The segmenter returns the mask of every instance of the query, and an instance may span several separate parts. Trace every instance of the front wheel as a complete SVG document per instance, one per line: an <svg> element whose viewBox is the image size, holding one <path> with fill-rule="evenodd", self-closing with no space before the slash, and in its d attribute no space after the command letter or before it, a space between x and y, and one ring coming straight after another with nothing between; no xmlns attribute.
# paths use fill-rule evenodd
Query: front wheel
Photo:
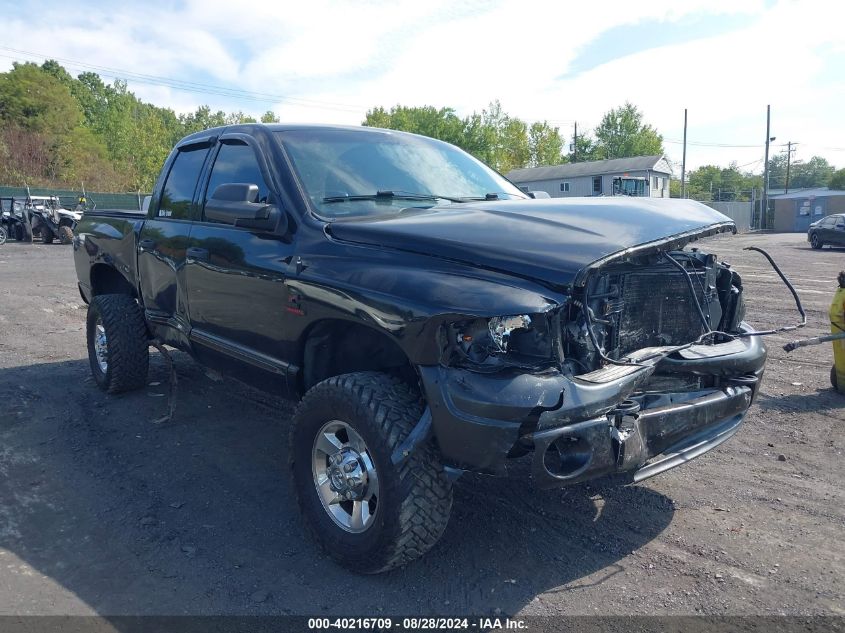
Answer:
<svg viewBox="0 0 845 633"><path fill-rule="evenodd" d="M818 249L822 248L823 244L819 238L817 234L814 233L811 237L811 247L814 249Z"/></svg>
<svg viewBox="0 0 845 633"><path fill-rule="evenodd" d="M420 446L402 463L393 465L391 456L420 418L423 409L418 392L396 378L377 372L361 372L330 378L314 386L305 396L294 417L290 440L291 467L298 501L307 523L322 548L339 563L355 572L369 574L382 572L405 564L427 552L441 538L448 522L452 501L452 490L432 440Z"/></svg>
<svg viewBox="0 0 845 633"><path fill-rule="evenodd" d="M118 393L138 389L146 384L149 360L149 341L143 314L137 302L129 295L107 294L94 297L89 306L87 317L87 339L89 360L93 377L100 388L110 393Z"/></svg>
<svg viewBox="0 0 845 633"><path fill-rule="evenodd" d="M52 244L54 240L54 235L51 229L46 227L41 226L40 232L44 244Z"/></svg>
<svg viewBox="0 0 845 633"><path fill-rule="evenodd" d="M0 227L0 245L4 245L7 240L7 235L6 230L2 227Z"/></svg>
<svg viewBox="0 0 845 633"><path fill-rule="evenodd" d="M67 225L61 225L59 228L59 234L60 240L62 244L69 244L73 242L74 235L73 231L71 227Z"/></svg>

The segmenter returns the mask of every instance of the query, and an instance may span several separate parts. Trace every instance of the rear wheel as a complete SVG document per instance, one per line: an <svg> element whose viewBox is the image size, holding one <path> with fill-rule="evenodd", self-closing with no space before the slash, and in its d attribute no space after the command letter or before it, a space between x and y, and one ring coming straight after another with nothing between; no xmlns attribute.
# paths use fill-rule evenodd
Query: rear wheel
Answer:
<svg viewBox="0 0 845 633"><path fill-rule="evenodd" d="M93 376L100 388L111 393L117 393L138 389L146 384L149 360L149 343L146 326L141 308L133 298L127 295L108 294L94 297L89 306L87 318L87 337L89 360Z"/></svg>
<svg viewBox="0 0 845 633"><path fill-rule="evenodd" d="M290 445L291 465L297 497L306 521L322 548L338 562L353 571L368 574L382 572L405 564L423 555L439 540L447 525L452 503L452 490L432 441L419 446L401 463L393 464L391 456L420 418L423 409L418 393L397 378L377 372L362 372L329 378L313 387L305 396L294 417Z"/></svg>
<svg viewBox="0 0 845 633"><path fill-rule="evenodd" d="M818 249L822 248L823 244L816 233L814 233L811 237L811 247L814 249Z"/></svg>
<svg viewBox="0 0 845 633"><path fill-rule="evenodd" d="M6 230L2 227L0 227L0 245L4 244L7 240L7 235Z"/></svg>

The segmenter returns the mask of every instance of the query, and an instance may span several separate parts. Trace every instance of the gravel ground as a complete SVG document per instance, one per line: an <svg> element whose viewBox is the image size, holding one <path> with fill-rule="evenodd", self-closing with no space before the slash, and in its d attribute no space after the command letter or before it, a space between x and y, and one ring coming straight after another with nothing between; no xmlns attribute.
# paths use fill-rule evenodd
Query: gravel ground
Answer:
<svg viewBox="0 0 845 633"><path fill-rule="evenodd" d="M286 428L293 405L206 372L183 354L174 354L179 381L176 417L168 424L153 423L166 410L168 369L160 355L153 354L148 389L118 397L101 394L89 377L83 327L86 308L77 293L70 246L6 243L0 253L0 614L308 614L312 615L449 614L845 614L845 505L842 430L845 400L828 386L831 346L805 348L788 355L779 348L792 336L769 336L770 361L760 396L737 436L708 455L639 485L617 488L598 483L554 491L533 490L527 473L505 480L469 475L457 482L454 514L442 542L425 558L401 570L374 577L356 577L320 555L302 527L287 472ZM718 238L701 245L733 264L745 281L750 321L760 328L797 321L791 298L760 255L740 250L751 243L769 249L800 291L810 319L802 337L826 332L827 311L845 250L810 251L803 235L762 234Z"/></svg>

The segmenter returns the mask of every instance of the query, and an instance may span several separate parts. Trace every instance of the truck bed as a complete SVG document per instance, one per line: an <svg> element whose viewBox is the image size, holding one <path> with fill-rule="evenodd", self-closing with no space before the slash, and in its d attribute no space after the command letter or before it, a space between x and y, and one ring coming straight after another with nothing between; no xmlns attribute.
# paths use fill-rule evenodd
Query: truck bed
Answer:
<svg viewBox="0 0 845 633"><path fill-rule="evenodd" d="M93 285L96 281L95 266L106 266L118 272L132 288L137 288L138 281L137 266L137 238L146 216L143 212L114 209L104 209L85 212L76 229L77 238L74 248L74 260L82 297L86 302L90 301Z"/></svg>

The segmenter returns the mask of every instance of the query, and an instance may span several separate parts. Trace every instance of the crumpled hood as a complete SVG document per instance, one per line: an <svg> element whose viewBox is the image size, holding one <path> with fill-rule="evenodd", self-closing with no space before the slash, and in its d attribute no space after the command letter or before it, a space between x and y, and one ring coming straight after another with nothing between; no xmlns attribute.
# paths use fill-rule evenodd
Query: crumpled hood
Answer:
<svg viewBox="0 0 845 633"><path fill-rule="evenodd" d="M376 219L333 222L330 227L330 234L341 240L374 245L450 259L535 279L555 285L569 285L582 269L602 259L630 248L648 244L672 241L673 237L684 236L688 239L730 228L731 219L711 208L692 200L618 197L598 198L554 199L495 201L438 206L418 211L408 210L399 215Z"/></svg>

